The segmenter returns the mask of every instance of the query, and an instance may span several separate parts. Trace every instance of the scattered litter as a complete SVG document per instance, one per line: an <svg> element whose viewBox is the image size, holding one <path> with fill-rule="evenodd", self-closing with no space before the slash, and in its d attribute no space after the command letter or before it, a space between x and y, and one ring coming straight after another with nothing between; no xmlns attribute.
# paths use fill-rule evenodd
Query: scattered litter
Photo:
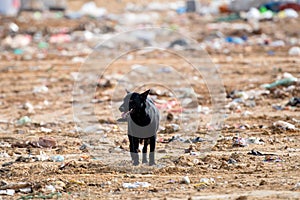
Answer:
<svg viewBox="0 0 300 200"><path fill-rule="evenodd" d="M293 124L280 120L275 122L274 121L273 126L279 128L286 130L296 130L295 124L294 126Z"/></svg>
<svg viewBox="0 0 300 200"><path fill-rule="evenodd" d="M0 195L6 195L13 196L15 194L15 190L11 189L6 189L8 190L0 190Z"/></svg>
<svg viewBox="0 0 300 200"><path fill-rule="evenodd" d="M298 119L292 118L292 122L293 121L296 123L300 124L300 120Z"/></svg>
<svg viewBox="0 0 300 200"><path fill-rule="evenodd" d="M96 2L91 1L86 3L81 7L81 8L79 12L80 12L81 15L86 15L91 16L97 18L103 17L107 12L105 8L97 7L98 6L94 3Z"/></svg>
<svg viewBox="0 0 300 200"><path fill-rule="evenodd" d="M48 128L42 127L41 128L41 132L44 133L51 133L52 131L53 130Z"/></svg>
<svg viewBox="0 0 300 200"><path fill-rule="evenodd" d="M19 125L24 125L31 122L31 119L27 116L25 116L21 118L17 121L18 126Z"/></svg>
<svg viewBox="0 0 300 200"><path fill-rule="evenodd" d="M228 163L229 164L234 164L238 162L234 159L232 158L229 158Z"/></svg>
<svg viewBox="0 0 300 200"><path fill-rule="evenodd" d="M298 18L299 16L297 12L293 9L288 8L286 9L285 9L279 12L278 15L279 18Z"/></svg>
<svg viewBox="0 0 300 200"><path fill-rule="evenodd" d="M199 182L201 184L203 184L207 186L215 184L215 179L213 178L201 178Z"/></svg>
<svg viewBox="0 0 300 200"><path fill-rule="evenodd" d="M33 93L47 93L49 89L48 88L47 86L35 86L33 90Z"/></svg>
<svg viewBox="0 0 300 200"><path fill-rule="evenodd" d="M23 107L25 109L30 113L34 113L34 108L32 104L28 102L26 102Z"/></svg>
<svg viewBox="0 0 300 200"><path fill-rule="evenodd" d="M181 182L185 184L190 184L191 182L188 176L185 176L183 177Z"/></svg>
<svg viewBox="0 0 300 200"><path fill-rule="evenodd" d="M300 47L291 47L288 52L289 55L292 56L300 56Z"/></svg>
<svg viewBox="0 0 300 200"><path fill-rule="evenodd" d="M289 106L300 106L300 97L292 97L286 105Z"/></svg>
<svg viewBox="0 0 300 200"><path fill-rule="evenodd" d="M263 140L259 138L255 137L249 137L247 140L247 144L257 144L261 145L265 144Z"/></svg>
<svg viewBox="0 0 300 200"><path fill-rule="evenodd" d="M123 183L123 188L134 189L134 188L143 187L143 188L151 186L151 184L147 182L137 182L133 183Z"/></svg>
<svg viewBox="0 0 300 200"><path fill-rule="evenodd" d="M22 193L31 193L32 192L32 188L30 187L26 188L21 188L18 190Z"/></svg>
<svg viewBox="0 0 300 200"><path fill-rule="evenodd" d="M39 155L34 156L36 157L38 161L45 161L49 160L49 156L45 153L46 152L40 151L40 155Z"/></svg>
<svg viewBox="0 0 300 200"><path fill-rule="evenodd" d="M260 152L255 150L251 150L251 152L246 153L249 155L260 156L264 156L264 154Z"/></svg>
<svg viewBox="0 0 300 200"><path fill-rule="evenodd" d="M179 131L180 127L178 124L167 124L164 129L163 127L161 131L159 132L161 133L169 133L167 134L172 133Z"/></svg>
<svg viewBox="0 0 300 200"><path fill-rule="evenodd" d="M56 190L54 186L52 185L46 185L45 188L45 190L52 192L55 192Z"/></svg>
<svg viewBox="0 0 300 200"><path fill-rule="evenodd" d="M58 155L54 156L51 157L51 158L53 162L63 162L64 160L64 156Z"/></svg>
<svg viewBox="0 0 300 200"><path fill-rule="evenodd" d="M300 182L296 183L293 189L296 190L300 188Z"/></svg>
<svg viewBox="0 0 300 200"><path fill-rule="evenodd" d="M205 139L200 137L196 137L196 138L190 140L194 143L203 142L205 141Z"/></svg>
<svg viewBox="0 0 300 200"><path fill-rule="evenodd" d="M70 35L69 34L65 34L59 33L61 34L56 34L51 36L49 40L50 43L64 43L71 42L72 39Z"/></svg>
<svg viewBox="0 0 300 200"><path fill-rule="evenodd" d="M19 34L14 37L8 36L7 37L3 39L2 44L3 46L7 46L12 48L15 49L24 47L28 46L31 42L32 41L32 37L29 35L21 35Z"/></svg>
<svg viewBox="0 0 300 200"><path fill-rule="evenodd" d="M292 84L297 81L297 78L293 77L288 77L290 78L286 78L279 80L278 80L270 84L265 84L261 86L266 89L271 89L278 86L288 86Z"/></svg>
<svg viewBox="0 0 300 200"><path fill-rule="evenodd" d="M0 152L0 158L9 158L10 156L5 152Z"/></svg>
<svg viewBox="0 0 300 200"><path fill-rule="evenodd" d="M241 137L235 136L237 137L233 137L233 147L243 147L247 146L247 142L246 139L245 139Z"/></svg>
<svg viewBox="0 0 300 200"><path fill-rule="evenodd" d="M264 161L267 162L283 162L283 161L279 156L275 155L266 155Z"/></svg>

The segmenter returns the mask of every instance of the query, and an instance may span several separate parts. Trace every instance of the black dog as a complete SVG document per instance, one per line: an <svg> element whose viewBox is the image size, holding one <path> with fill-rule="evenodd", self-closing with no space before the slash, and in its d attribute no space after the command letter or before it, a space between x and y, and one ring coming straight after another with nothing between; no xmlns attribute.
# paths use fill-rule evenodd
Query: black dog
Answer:
<svg viewBox="0 0 300 200"><path fill-rule="evenodd" d="M147 163L147 147L150 143L149 165L155 165L155 155L156 135L159 125L159 112L154 103L151 99L147 97L150 91L149 89L143 93L132 93L127 91L127 94L124 99L123 104L118 108L122 113L122 118L117 121L124 121L128 122L128 136L130 144L130 152L133 163L133 165L139 165L139 157L138 153L139 143L144 142L144 146L142 150L142 163Z"/></svg>

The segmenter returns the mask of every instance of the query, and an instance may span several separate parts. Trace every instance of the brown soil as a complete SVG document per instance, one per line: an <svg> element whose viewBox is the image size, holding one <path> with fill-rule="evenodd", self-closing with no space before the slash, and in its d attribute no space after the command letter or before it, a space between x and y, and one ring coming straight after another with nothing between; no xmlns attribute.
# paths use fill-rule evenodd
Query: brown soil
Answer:
<svg viewBox="0 0 300 200"><path fill-rule="evenodd" d="M95 105L96 123L105 129L106 138L115 145L102 144L106 154L99 160L90 155L93 151L80 150L83 134L75 129L72 107L72 93L74 86L74 80L71 73L80 71L81 63L72 62L73 57L84 57L89 56L75 43L58 45L51 45L45 57L39 60L34 54L31 59L25 59L23 55L16 55L11 51L0 51L0 78L1 82L0 97L0 168L1 181L9 183L28 182L34 193L28 194L17 192L13 197L0 195L0 199L13 199L29 197L44 198L48 197L66 199L270 199L300 199L300 187L294 187L300 180L300 124L292 119L300 120L299 106L276 111L271 105L285 105L292 96L300 96L300 84L295 84L294 92L284 91L285 87L279 87L277 92L273 89L270 94L259 96L254 107L250 107L240 104L241 108L227 112L220 138L210 152L203 156L196 156L181 152L172 157L168 156L168 144L158 142L157 151L161 152L158 157L156 167L143 166L133 167L129 164L128 144L126 130L118 127L112 114L106 106L110 101L116 82L112 77L112 84L97 88L95 96L101 103ZM277 76L287 72L300 78L300 57L288 56L290 46L276 47L253 45L237 45L227 44L228 54L216 50L208 49L212 61L218 68L227 93L233 90L258 90L262 84L274 82ZM176 66L193 76L193 72L188 72L187 65L171 55L162 55L156 52L134 55L135 59L120 59L109 67L104 80L110 75L121 74L134 64L167 63L171 66ZM82 24L90 23L96 26L114 26L113 22L102 21L86 18L79 20L50 20L46 23L38 21L21 22L16 19L7 19L0 21L3 26L11 20L20 25L21 31L26 32L30 26L49 32L46 28L68 27L71 31L76 30ZM274 22L261 22L262 32L269 35L273 40L280 39L289 40L300 28L298 19L284 19ZM194 39L201 41L212 33L204 27L211 20L191 15L180 15L181 31L189 32ZM9 146L19 141L32 141L44 136L53 137L58 141L55 148L35 148L31 147L21 148ZM231 139L238 133L243 138L258 137L265 144L250 144L245 147L233 147ZM192 86L201 97L197 100L200 105L211 107L210 96L204 82ZM64 162L36 161L28 155L39 156L42 152L48 155L64 155ZM295 124L297 130L284 130L274 127L273 123L280 120ZM272 161L267 162L265 156L247 155L253 149L265 153L274 154L278 162ZM150 187L129 189L123 187L123 183L133 183L138 181L151 183ZM207 133L205 122L209 116L203 115L201 127L193 136L205 137ZM158 138L168 139L177 134L189 134L181 131L173 133L159 133ZM49 90L45 93L33 93L34 86L46 85ZM29 116L32 121L25 125L17 125L16 121L23 116ZM34 113L29 112L23 105L29 101L34 107ZM55 193L45 189L48 184L57 188ZM207 183L200 182L200 178L212 178L215 180ZM189 176L191 184L182 183L183 176ZM42 127L52 129L51 134L40 131ZM223 30L227 35L236 34L228 30ZM233 164L227 163L231 158L238 162ZM201 149L201 142L195 144L195 148ZM159 96L160 99L169 100L171 97ZM4 152L8 154L9 158L1 157ZM251 111L251 115L242 115L246 111ZM70 55L64 54L64 50L72 53ZM260 36L247 33L255 38ZM268 55L271 50L275 55ZM226 104L233 100L226 99ZM0 190L3 185L0 181Z"/></svg>

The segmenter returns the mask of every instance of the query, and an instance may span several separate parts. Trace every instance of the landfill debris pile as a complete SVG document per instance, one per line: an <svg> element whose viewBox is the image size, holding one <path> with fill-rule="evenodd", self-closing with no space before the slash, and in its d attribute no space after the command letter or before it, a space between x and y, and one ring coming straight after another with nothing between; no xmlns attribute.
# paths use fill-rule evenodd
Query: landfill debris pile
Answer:
<svg viewBox="0 0 300 200"><path fill-rule="evenodd" d="M112 0L107 6L101 1L63 1L57 6L44 5L38 9L30 9L32 5L11 5L9 0L5 0L6 5L0 8L0 84L0 199L80 199L93 198L97 199L158 198L226 198L225 193L240 199L252 198L273 199L300 198L300 44L299 1L228 1L127 1ZM135 167L130 165L129 143L125 126L116 121L122 114L116 112L114 117L110 109L111 102L120 103L122 99L113 96L115 89L124 79L124 73L130 71L136 82L146 81L140 74L146 74L149 79L156 77L167 77L174 74L174 68L190 80L193 91L183 86L182 82L172 82L175 91L153 84L149 95L161 112L162 119L157 136L157 165L153 167L142 165ZM72 106L77 103L74 99L74 84L81 76L80 69L87 61L97 45L112 38L119 33L137 28L141 29L154 26L164 28L188 36L198 42L196 46L189 43L185 38L170 38L157 44L154 35L146 31L137 32L132 38L122 38L117 42L108 43L99 54L111 62L104 75L92 84L94 91L92 100L93 110L85 109L86 116L96 115L92 126L81 129L74 118ZM214 113L213 100L207 86L210 82L189 69L189 64L177 56L157 49L143 49L128 53L115 60L115 52L134 48L141 44L150 46L160 45L173 52L184 52L196 58L203 51L207 52L219 73L225 88L224 105L221 110L224 121L220 127L220 135L212 141L208 135L213 128L210 122ZM188 124L200 123L195 131L188 132L187 125L181 122L189 115L190 109L195 109L197 120L191 118ZM159 65L154 72L148 73L146 65ZM93 155L98 150L105 153L101 159ZM100 144L101 149L90 149L91 144ZM212 148L203 153L203 148L211 144ZM90 138L83 140L84 132L89 133ZM97 64L103 60L94 58ZM195 99L190 97L195 91Z"/></svg>

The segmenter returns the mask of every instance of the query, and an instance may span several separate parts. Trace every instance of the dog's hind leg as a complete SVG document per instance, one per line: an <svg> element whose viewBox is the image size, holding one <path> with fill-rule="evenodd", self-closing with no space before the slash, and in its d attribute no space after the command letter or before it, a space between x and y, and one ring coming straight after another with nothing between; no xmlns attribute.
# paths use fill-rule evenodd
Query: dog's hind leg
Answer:
<svg viewBox="0 0 300 200"><path fill-rule="evenodd" d="M137 166L138 164L139 166L139 157L138 153L139 143L139 139L133 136L129 135L128 136L130 144L129 146L130 148L130 153L133 163L133 165Z"/></svg>
<svg viewBox="0 0 300 200"><path fill-rule="evenodd" d="M155 152L156 140L156 136L152 136L150 139L150 147L149 162L150 167L151 165L155 165Z"/></svg>
<svg viewBox="0 0 300 200"><path fill-rule="evenodd" d="M143 142L144 140L144 145L142 151L142 163L148 163L147 156L147 148L149 143L149 139L144 139Z"/></svg>

